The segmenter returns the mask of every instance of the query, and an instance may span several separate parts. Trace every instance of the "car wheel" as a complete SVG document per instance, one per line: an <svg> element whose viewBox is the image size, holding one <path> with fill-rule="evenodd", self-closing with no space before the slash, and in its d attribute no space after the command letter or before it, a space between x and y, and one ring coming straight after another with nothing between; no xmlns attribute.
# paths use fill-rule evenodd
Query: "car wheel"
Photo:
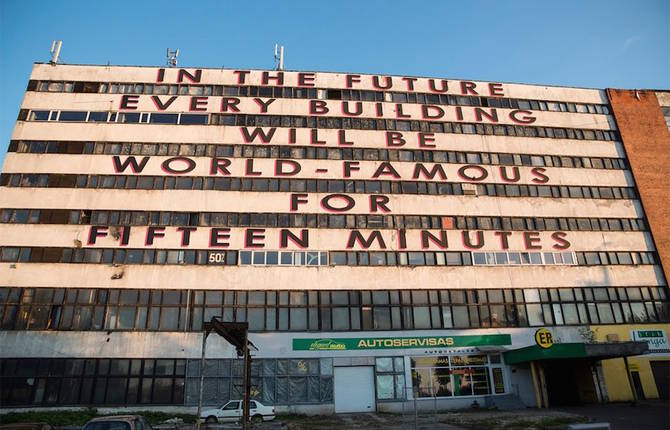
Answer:
<svg viewBox="0 0 670 430"><path fill-rule="evenodd" d="M213 416L210 416L206 418L205 422L209 424L214 424L218 422L218 421L217 417Z"/></svg>
<svg viewBox="0 0 670 430"><path fill-rule="evenodd" d="M251 423L255 425L261 424L263 421L263 417L260 415L255 415L251 417Z"/></svg>

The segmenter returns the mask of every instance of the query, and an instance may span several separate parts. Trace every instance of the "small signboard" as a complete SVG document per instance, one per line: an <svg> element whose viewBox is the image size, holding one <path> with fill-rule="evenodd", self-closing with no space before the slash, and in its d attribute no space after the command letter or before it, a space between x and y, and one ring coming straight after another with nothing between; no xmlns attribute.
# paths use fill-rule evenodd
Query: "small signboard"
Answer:
<svg viewBox="0 0 670 430"><path fill-rule="evenodd" d="M208 264L215 265L225 265L226 263L226 253L221 251L211 251L208 255Z"/></svg>
<svg viewBox="0 0 670 430"><path fill-rule="evenodd" d="M637 330L631 330L631 340L636 341L645 341L648 343L649 353L670 353L670 345L668 341L667 335L663 329L639 329Z"/></svg>
<svg viewBox="0 0 670 430"><path fill-rule="evenodd" d="M553 335L550 330L545 328L541 328L536 331L535 336L535 340L538 346L544 349L548 349L553 345L554 341Z"/></svg>
<svg viewBox="0 0 670 430"><path fill-rule="evenodd" d="M293 338L293 350L317 351L358 350L381 349L439 348L478 346L498 346L511 345L511 336L507 334L496 334L492 335L437 336L397 337L348 338Z"/></svg>

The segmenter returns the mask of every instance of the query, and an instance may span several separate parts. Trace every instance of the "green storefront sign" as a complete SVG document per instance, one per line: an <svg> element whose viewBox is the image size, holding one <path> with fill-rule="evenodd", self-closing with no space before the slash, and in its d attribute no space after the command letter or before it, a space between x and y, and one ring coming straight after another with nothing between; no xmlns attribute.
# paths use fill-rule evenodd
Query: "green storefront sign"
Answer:
<svg viewBox="0 0 670 430"><path fill-rule="evenodd" d="M497 334L493 335L436 336L402 337L379 337L357 338L293 338L293 351L330 351L353 350L388 349L436 348L487 346L496 346L511 345L511 336L507 334Z"/></svg>

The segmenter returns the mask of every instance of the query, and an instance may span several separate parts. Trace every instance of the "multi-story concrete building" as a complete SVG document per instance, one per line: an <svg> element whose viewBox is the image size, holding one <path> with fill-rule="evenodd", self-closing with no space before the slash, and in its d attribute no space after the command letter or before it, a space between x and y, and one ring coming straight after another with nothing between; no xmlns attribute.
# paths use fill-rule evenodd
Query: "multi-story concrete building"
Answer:
<svg viewBox="0 0 670 430"><path fill-rule="evenodd" d="M626 400L634 396L667 397L669 306L666 271L670 265L670 216L664 190L670 163L667 92L606 90L344 73L35 64L0 178L0 400L3 408L80 405L190 407L197 403L203 322L220 315L224 321L247 321L255 346L251 396L284 410L320 412L402 410L407 402L442 407L520 403L539 406L570 401ZM205 405L241 397L241 362L223 338L209 338L204 383Z"/></svg>

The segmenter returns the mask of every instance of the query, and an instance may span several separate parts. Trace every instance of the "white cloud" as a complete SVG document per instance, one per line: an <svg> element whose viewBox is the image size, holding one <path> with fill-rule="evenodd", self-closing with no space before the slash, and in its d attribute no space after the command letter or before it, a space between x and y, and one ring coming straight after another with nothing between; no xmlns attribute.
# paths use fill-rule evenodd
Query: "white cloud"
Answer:
<svg viewBox="0 0 670 430"><path fill-rule="evenodd" d="M631 46L639 42L642 38L640 35L636 35L630 37L625 40L622 46L622 47L624 51L628 50Z"/></svg>

